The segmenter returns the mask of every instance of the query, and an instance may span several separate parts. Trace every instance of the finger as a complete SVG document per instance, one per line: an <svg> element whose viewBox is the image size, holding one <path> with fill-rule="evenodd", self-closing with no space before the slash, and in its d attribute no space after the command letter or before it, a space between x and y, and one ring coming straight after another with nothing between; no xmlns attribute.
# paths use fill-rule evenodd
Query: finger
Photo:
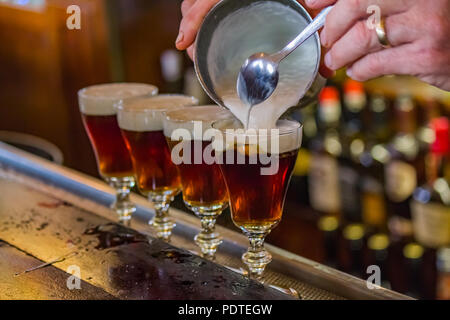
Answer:
<svg viewBox="0 0 450 320"><path fill-rule="evenodd" d="M382 50L368 55L355 62L351 67L347 69L347 75L353 79L359 81L365 81L385 75L413 75L417 74L417 69L421 63L417 63L419 58L414 44L407 44L402 46ZM415 61L407 61L413 59Z"/></svg>
<svg viewBox="0 0 450 320"><path fill-rule="evenodd" d="M189 47L194 41L196 37L197 32L204 18L208 12L219 0L200 0L195 2L187 13L183 18L180 25L180 29L179 34L176 41L176 46L178 50L183 50Z"/></svg>
<svg viewBox="0 0 450 320"><path fill-rule="evenodd" d="M326 78L330 78L334 76L335 74L335 72L327 67L324 62L324 57L326 54L326 48L324 48L322 47L321 53L321 57L319 69L319 73L324 77Z"/></svg>
<svg viewBox="0 0 450 320"><path fill-rule="evenodd" d="M350 64L366 55L384 49L380 43L375 30L369 25L366 20L362 20L357 23L333 45L325 57L325 63L328 68L335 70ZM396 46L411 42L416 38L415 34L408 25L404 14L386 17L385 23L386 35L390 44Z"/></svg>
<svg viewBox="0 0 450 320"><path fill-rule="evenodd" d="M195 2L197 0L184 0L181 5L182 17L186 16L186 15L192 6Z"/></svg>
<svg viewBox="0 0 450 320"><path fill-rule="evenodd" d="M188 55L191 59L193 62L194 58L194 45L192 45L186 50Z"/></svg>
<svg viewBox="0 0 450 320"><path fill-rule="evenodd" d="M307 6L313 9L321 9L327 6L334 4L337 0L305 0Z"/></svg>
<svg viewBox="0 0 450 320"><path fill-rule="evenodd" d="M359 20L369 17L369 14L373 15L377 19L406 11L410 8L405 3L411 0L397 0L393 1L377 0L338 0L333 9L329 12L321 37L322 44L326 47L330 47L339 39Z"/></svg>
<svg viewBox="0 0 450 320"><path fill-rule="evenodd" d="M336 72L332 70L331 70L324 64L322 62L319 68L319 73L325 78L330 78L334 76L335 76Z"/></svg>

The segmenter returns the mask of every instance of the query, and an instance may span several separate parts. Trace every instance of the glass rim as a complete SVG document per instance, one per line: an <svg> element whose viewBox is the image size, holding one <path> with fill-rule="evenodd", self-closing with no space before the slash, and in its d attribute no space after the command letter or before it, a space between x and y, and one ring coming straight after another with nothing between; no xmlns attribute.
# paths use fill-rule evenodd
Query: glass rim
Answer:
<svg viewBox="0 0 450 320"><path fill-rule="evenodd" d="M234 115L228 109L215 104L210 104L212 105L198 105L184 106L177 109L174 109L166 112L164 120L168 122L181 124L184 123L192 123L196 122L209 123L218 121L223 120L231 120ZM220 108L219 112L224 111L230 112L231 118L206 120L198 119L191 119L187 120L177 119L172 118L167 114L169 113L178 111L184 108L190 108L192 107L199 108L216 107Z"/></svg>
<svg viewBox="0 0 450 320"><path fill-rule="evenodd" d="M116 111L117 111L141 114L161 113L163 114L169 111L176 110L186 107L194 107L198 104L198 100L196 97L187 95L179 94L158 94L151 96L141 96L131 97L130 99L126 99L126 101L121 101L116 107ZM151 99L157 97L184 97L190 99L192 103L191 105L181 105L172 109L169 107L158 109L147 108L137 109L126 109L127 105L131 104L141 99Z"/></svg>
<svg viewBox="0 0 450 320"><path fill-rule="evenodd" d="M277 135L282 136L286 136L298 133L299 130L302 130L303 126L300 122L294 120L282 119L277 120L277 124L280 122L286 122L290 123L295 124L295 126L283 129L277 128L267 129L262 129L264 128L258 129L250 128L246 130L243 128L217 128L217 126L220 122L232 120L230 119L225 119L223 120L219 120L212 123L212 128L221 132L227 135L243 136L247 137L258 136L272 136L272 130L279 129ZM265 130L266 134L261 134L260 131ZM248 132L250 130L253 132ZM234 119L238 121L238 119ZM230 131L233 130L233 132Z"/></svg>
<svg viewBox="0 0 450 320"><path fill-rule="evenodd" d="M91 85L83 88L78 91L78 96L84 99L96 100L105 101L120 101L129 99L134 98L147 97L153 97L158 95L159 88L154 85L145 83L131 82L113 82L111 83L104 83ZM124 85L122 84L129 85L135 85L144 86L149 88L149 92L133 96L125 97L115 97L106 95L96 96L86 94L87 90L97 87L105 87L115 85Z"/></svg>

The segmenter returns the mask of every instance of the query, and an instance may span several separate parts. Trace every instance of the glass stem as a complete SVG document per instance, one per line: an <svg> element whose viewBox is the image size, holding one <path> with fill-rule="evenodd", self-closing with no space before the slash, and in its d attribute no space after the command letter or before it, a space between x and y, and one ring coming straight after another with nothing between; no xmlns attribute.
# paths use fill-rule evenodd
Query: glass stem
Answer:
<svg viewBox="0 0 450 320"><path fill-rule="evenodd" d="M248 232L247 235L249 239L250 245L246 253L244 253L242 257L242 261L246 264L249 270L249 275L250 277L263 282L262 275L267 264L271 262L272 258L271 254L264 248L264 242L265 238L269 232L262 232L258 233Z"/></svg>
<svg viewBox="0 0 450 320"><path fill-rule="evenodd" d="M155 228L158 238L164 240L168 242L170 241L170 237L172 233L172 230L176 225L169 216L169 211L170 201L158 202L153 201L154 206L155 210L155 217L148 223Z"/></svg>
<svg viewBox="0 0 450 320"><path fill-rule="evenodd" d="M196 235L194 239L196 243L200 248L202 252L203 257L214 261L215 256L218 246L222 243L222 239L220 238L219 234L215 232L215 226L217 217L221 214L222 210L221 210L212 214L205 215L199 214L199 216L201 219L201 223L202 229L200 233Z"/></svg>
<svg viewBox="0 0 450 320"><path fill-rule="evenodd" d="M111 208L118 214L119 218L119 222L125 225L129 225L132 215L136 210L135 206L130 200L130 191L135 183L133 178L113 178L110 180L110 184L116 191L116 197L114 202L112 203Z"/></svg>

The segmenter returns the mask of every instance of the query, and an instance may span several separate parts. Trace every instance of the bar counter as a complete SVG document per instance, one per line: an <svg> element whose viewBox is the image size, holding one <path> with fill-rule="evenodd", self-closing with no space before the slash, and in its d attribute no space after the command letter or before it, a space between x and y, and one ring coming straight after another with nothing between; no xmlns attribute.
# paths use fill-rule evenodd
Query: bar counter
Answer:
<svg viewBox="0 0 450 320"><path fill-rule="evenodd" d="M295 299L292 296L248 278L237 272L242 266L240 257L247 247L247 239L237 232L218 226L218 230L224 239L215 262L208 261L196 255L196 247L192 237L199 231L199 220L181 210L171 209L171 216L178 222L170 244L156 239L148 223L154 213L150 203L135 193L131 199L138 205L129 228L115 223L116 216L108 207L114 197L114 190L99 180L42 159L0 142L0 299L240 299ZM270 245L266 248L273 254L273 261L266 270L265 283L297 290L300 299L411 299L405 296L383 288L369 289L364 281ZM49 265L25 273L25 271L46 263Z"/></svg>

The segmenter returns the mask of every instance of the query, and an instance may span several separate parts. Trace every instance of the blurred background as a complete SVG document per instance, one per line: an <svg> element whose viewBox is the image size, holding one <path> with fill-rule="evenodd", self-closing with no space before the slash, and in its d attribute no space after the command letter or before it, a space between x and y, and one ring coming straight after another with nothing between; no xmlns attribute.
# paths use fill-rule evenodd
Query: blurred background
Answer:
<svg viewBox="0 0 450 320"><path fill-rule="evenodd" d="M15 131L38 136L54 143L63 152L65 165L93 175L97 175L95 160L82 124L78 109L77 90L93 84L122 81L151 83L159 87L161 92L179 92L186 88L194 93L200 88L192 88L191 83L197 84L190 60L185 54L173 50L181 16L179 0L83 0L79 1L53 0L0 0L0 40L2 44L0 51L0 73L1 95L0 126L1 130ZM81 30L67 30L66 21L69 16L66 12L68 5L77 4L81 9ZM166 65L163 71L162 62Z"/></svg>
<svg viewBox="0 0 450 320"><path fill-rule="evenodd" d="M282 223L269 235L268 242L311 259L327 264L359 277L367 278L366 267L375 264L381 266L383 286L423 299L450 299L450 193L449 189L448 120L450 112L450 94L407 77L387 77L364 83L351 82L342 70L330 80L318 99L301 110L293 109L285 116L297 119L304 124L304 139L288 194ZM173 49L181 16L179 0L0 0L0 140L14 145L93 176L98 176L94 155L83 127L78 109L77 90L93 84L122 81L151 83L159 87L161 93L184 93L196 96L204 104L211 102L201 89L188 56ZM73 4L81 7L81 30L67 30L67 7ZM234 228L227 211L218 223ZM447 135L439 140L444 146L436 147L436 131ZM438 166L431 166L429 160L437 155L440 160ZM180 199L175 206L185 209Z"/></svg>

